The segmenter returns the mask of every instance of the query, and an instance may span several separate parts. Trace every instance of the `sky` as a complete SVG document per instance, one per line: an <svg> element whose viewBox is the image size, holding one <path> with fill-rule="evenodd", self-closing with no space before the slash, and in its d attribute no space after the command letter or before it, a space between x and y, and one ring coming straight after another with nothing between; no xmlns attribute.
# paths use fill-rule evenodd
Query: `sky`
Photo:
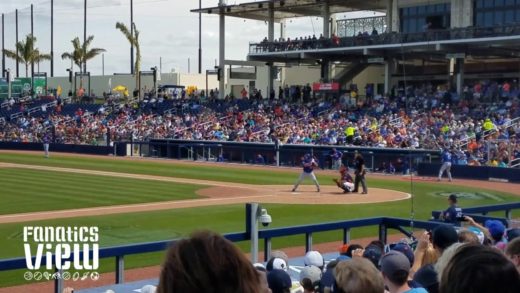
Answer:
<svg viewBox="0 0 520 293"><path fill-rule="evenodd" d="M195 73L198 69L198 15L189 11L198 8L198 0L134 0L134 21L139 31L142 55L142 71L154 66L159 66L162 58L162 72L188 72ZM88 70L93 75L101 75L103 71L107 75L130 72L130 47L127 40L115 27L115 23L119 21L129 25L130 21L130 0L87 0L87 35L94 35L93 47L107 49L103 57L99 56L88 63ZM34 3L34 34L37 39L37 46L41 52L50 53L50 0L0 0L0 12L5 14L5 49L14 49L15 37L15 9L19 9L19 39L30 33L30 4ZM66 68L70 68L70 61L61 59L61 54L72 50L71 40L77 37L83 38L83 0L54 0L54 32L55 76L66 76ZM226 22L226 59L245 60L248 52L249 43L261 41L267 34L267 26L265 22L227 17ZM213 69L218 53L218 15L203 15L202 22L202 70ZM289 20L286 25L287 36L292 38L313 34L319 35L322 30L322 20L314 16ZM211 7L218 5L218 0L202 0L202 7ZM40 65L40 72L50 72L49 62L45 62ZM237 4L247 2L254 2L254 0L243 1L227 0L228 4ZM6 67L13 69L15 65L13 61L7 60ZM275 36L279 36L280 26L275 25ZM25 75L24 67L20 65L20 76ZM373 16L372 11L359 14Z"/></svg>

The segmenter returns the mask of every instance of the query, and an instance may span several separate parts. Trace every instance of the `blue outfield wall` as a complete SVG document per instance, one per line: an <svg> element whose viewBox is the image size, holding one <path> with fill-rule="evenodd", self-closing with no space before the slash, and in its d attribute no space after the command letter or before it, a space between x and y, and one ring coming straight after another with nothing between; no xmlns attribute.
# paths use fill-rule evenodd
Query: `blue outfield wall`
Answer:
<svg viewBox="0 0 520 293"><path fill-rule="evenodd" d="M453 165L451 169L451 173L454 178L481 180L493 180L502 181L502 180L515 183L520 183L520 169L514 168L504 168L484 166L471 166ZM420 163L418 166L418 176L428 176L437 177L441 166L439 163ZM443 178L446 178L447 174L443 174Z"/></svg>
<svg viewBox="0 0 520 293"><path fill-rule="evenodd" d="M330 155L334 147L344 154L342 161L349 166L353 167L354 152L359 152L364 156L366 167L372 170L380 170L384 163L393 163L397 173L403 173L409 168L410 164L414 166L422 162L439 162L440 153L435 150L417 150L347 146L301 145L281 145L277 146L273 143L261 143L214 141L198 141L167 139L158 139L147 142L114 142L113 146L104 146L61 144L50 144L50 152L61 152L103 155L113 154L119 156L128 156L135 155L147 157L155 157L173 159L215 160L220 156L224 162L254 164L275 165L278 151L280 166L299 166L303 155L309 152L315 156L321 168L326 169L333 167ZM0 149L9 150L20 150L43 151L43 145L39 143L0 142ZM263 157L263 163L257 163L258 154Z"/></svg>
<svg viewBox="0 0 520 293"><path fill-rule="evenodd" d="M273 143L228 142L226 141L194 141L170 139L156 139L146 143L147 149L143 152L154 156L166 158L181 159L185 159L189 158L190 152L193 151L193 159L208 159L208 152L213 157L217 157L221 154L225 162L232 162L256 164L256 159L259 154L264 158L264 164L269 165L275 165L277 151L279 152L280 166L299 166L301 157L306 153L312 153L317 159L321 168L331 168L331 163L330 154L332 149L335 148L344 153L343 162L351 166L353 161L355 151L360 152L364 156L367 167L371 169L378 169L382 164L391 162L395 164L399 158L407 164L411 157L414 165L420 162L425 162L438 161L440 153L435 150L417 150L347 146L313 145L281 145L277 146ZM136 143L143 145L143 143Z"/></svg>

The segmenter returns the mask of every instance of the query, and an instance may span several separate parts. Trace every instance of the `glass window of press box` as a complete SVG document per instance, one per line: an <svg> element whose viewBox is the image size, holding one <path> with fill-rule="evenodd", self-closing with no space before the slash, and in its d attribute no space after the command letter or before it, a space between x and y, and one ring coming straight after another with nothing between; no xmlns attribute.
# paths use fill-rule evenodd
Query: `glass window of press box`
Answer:
<svg viewBox="0 0 520 293"><path fill-rule="evenodd" d="M510 25L520 23L520 0L476 0L474 3L474 23L476 27L488 27Z"/></svg>
<svg viewBox="0 0 520 293"><path fill-rule="evenodd" d="M450 28L451 6L449 3L442 3L440 4L435 4L400 8L400 20L401 32L406 33L416 33L425 32L429 30L437 30Z"/></svg>

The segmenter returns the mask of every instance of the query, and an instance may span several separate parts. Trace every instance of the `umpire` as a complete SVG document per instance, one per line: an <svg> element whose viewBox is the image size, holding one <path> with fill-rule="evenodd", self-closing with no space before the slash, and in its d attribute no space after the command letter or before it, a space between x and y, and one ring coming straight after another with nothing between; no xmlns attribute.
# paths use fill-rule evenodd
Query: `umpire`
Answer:
<svg viewBox="0 0 520 293"><path fill-rule="evenodd" d="M362 194L367 194L367 190L365 178L366 171L365 168L365 162L362 155L358 152L356 152L354 160L355 172L355 186L353 191L351 192L355 193L358 192L359 183L361 183L363 190Z"/></svg>

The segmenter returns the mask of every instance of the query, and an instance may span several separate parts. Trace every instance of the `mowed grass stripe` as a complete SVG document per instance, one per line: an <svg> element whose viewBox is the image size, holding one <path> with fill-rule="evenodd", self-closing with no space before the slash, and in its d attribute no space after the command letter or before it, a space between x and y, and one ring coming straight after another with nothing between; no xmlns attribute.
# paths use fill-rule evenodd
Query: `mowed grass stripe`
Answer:
<svg viewBox="0 0 520 293"><path fill-rule="evenodd" d="M4 162L47 166L118 172L138 174L158 175L163 176L197 179L201 179L228 182L232 182L254 184L292 184L296 179L297 175L276 170L267 170L263 169L255 170L242 169L228 165L222 165L217 163L213 166L203 165L194 166L172 162L159 162L105 159L103 158L73 157L61 156L58 154L52 156L51 159L46 159L41 156L32 154L12 154L0 153L0 161ZM330 185L333 183L326 181L324 185Z"/></svg>
<svg viewBox="0 0 520 293"><path fill-rule="evenodd" d="M201 198L196 194L197 189L205 188L206 186L147 180L80 174L11 168L0 168L0 180L2 205L0 205L0 214L10 214L14 213L81 208L101 206L166 201Z"/></svg>
<svg viewBox="0 0 520 293"><path fill-rule="evenodd" d="M67 199L73 198L80 201L82 196L86 197L84 202L95 201L99 196L98 203L105 203L118 202L127 198L131 202L139 202L156 199L157 200L162 200L165 198L162 194L170 192L171 186L160 188L156 187L162 185L153 186L149 189L131 197L128 196L129 190L137 187L135 186L129 186L125 183L114 181L110 178L100 178L99 182L84 180L86 182L79 182L67 189ZM57 188L59 188L53 178L45 178L31 177L32 183L36 186L30 187L24 186L23 183L27 181L27 178L5 176L5 180L9 180L5 184L7 188L10 184L14 188L21 186L21 191L27 193L34 191L39 192L42 190L48 190L52 192ZM104 195L107 191L111 194L111 201L106 201L107 199ZM133 185L140 184L138 179Z"/></svg>

